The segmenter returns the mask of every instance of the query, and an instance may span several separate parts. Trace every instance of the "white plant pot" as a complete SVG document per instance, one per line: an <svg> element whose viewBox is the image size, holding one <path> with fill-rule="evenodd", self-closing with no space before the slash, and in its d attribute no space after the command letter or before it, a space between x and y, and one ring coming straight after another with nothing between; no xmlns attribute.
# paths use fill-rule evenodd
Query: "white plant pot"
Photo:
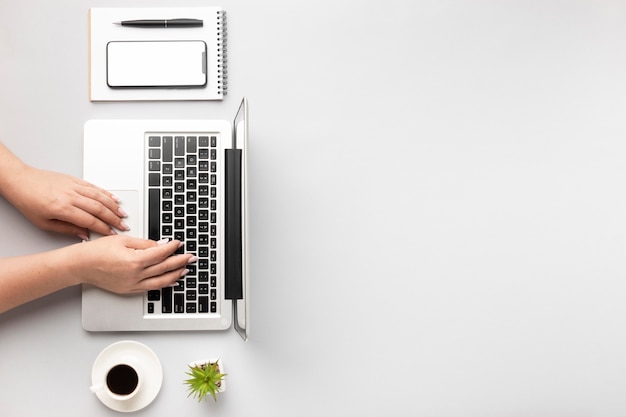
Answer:
<svg viewBox="0 0 626 417"><path fill-rule="evenodd" d="M224 371L223 361L220 359L215 358L211 358L211 359L200 360L189 363L189 367L195 367L206 364L211 363L215 363L217 362L219 366L220 373L226 374L225 369ZM225 378L221 380L220 390L219 390L218 394L224 392L226 389L226 378Z"/></svg>

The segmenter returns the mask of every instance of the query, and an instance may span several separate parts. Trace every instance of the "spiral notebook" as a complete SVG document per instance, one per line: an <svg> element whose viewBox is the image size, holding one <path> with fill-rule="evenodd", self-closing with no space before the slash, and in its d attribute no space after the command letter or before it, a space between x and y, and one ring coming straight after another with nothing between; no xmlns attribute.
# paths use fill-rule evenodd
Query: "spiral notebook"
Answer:
<svg viewBox="0 0 626 417"><path fill-rule="evenodd" d="M90 8L89 13L89 100L94 101L141 101L164 100L221 100L227 94L227 37L226 12L220 7L174 7L170 8ZM206 82L200 86L175 88L114 88L109 85L107 77L109 47L112 43L133 42L156 42L164 44L185 41L201 43L207 46L203 58L203 71L206 71ZM202 27L173 28L144 28L121 26L114 22L137 20L176 19L178 18L198 19L203 21Z"/></svg>

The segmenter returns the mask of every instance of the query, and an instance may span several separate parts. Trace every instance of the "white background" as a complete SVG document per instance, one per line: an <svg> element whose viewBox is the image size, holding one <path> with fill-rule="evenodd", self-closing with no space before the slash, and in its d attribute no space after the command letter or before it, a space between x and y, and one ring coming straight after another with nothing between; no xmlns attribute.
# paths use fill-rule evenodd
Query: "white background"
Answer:
<svg viewBox="0 0 626 417"><path fill-rule="evenodd" d="M142 117L231 118L244 94L250 100L250 196L252 296L250 340L244 344L234 332L167 334L88 334L80 328L80 289L72 288L0 315L0 411L3 416L115 416L89 392L91 364L103 347L126 338L146 343L160 356L166 376L162 390L153 405L135 415L240 416L617 416L626 415L626 321L624 248L626 244L626 46L626 3L615 0L543 1L392 0L378 3L357 1L227 1L217 4L188 0L184 6L223 6L229 15L229 94L223 102L131 103L89 103L87 91L87 8L101 6L174 6L171 2L0 0L0 139L26 161L39 167L81 176L82 125L89 118ZM37 230L2 199L0 254L10 256L51 249L76 241ZM182 383L185 364L198 358L221 356L229 373L228 390L214 403L197 404L186 396Z"/></svg>

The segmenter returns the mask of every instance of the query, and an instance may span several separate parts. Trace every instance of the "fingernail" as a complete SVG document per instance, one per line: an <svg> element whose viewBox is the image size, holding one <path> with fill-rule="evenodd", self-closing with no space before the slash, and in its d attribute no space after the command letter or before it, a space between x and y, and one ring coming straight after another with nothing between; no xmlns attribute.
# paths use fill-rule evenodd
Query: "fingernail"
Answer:
<svg viewBox="0 0 626 417"><path fill-rule="evenodd" d="M188 264L194 263L198 261L198 257L197 256L193 256L188 260Z"/></svg>
<svg viewBox="0 0 626 417"><path fill-rule="evenodd" d="M184 270L183 270L180 276L181 277L182 277L188 274L189 272L190 271L186 269Z"/></svg>
<svg viewBox="0 0 626 417"><path fill-rule="evenodd" d="M169 242L169 238L163 238L158 241L157 242L157 243L159 246L167 244Z"/></svg>
<svg viewBox="0 0 626 417"><path fill-rule="evenodd" d="M112 228L110 230L110 235L116 235L118 234L116 230Z"/></svg>
<svg viewBox="0 0 626 417"><path fill-rule="evenodd" d="M130 230L130 228L126 223L122 221L120 224L121 230L128 231Z"/></svg>
<svg viewBox="0 0 626 417"><path fill-rule="evenodd" d="M120 217L124 218L128 217L128 215L121 207L119 208L118 209L118 213Z"/></svg>
<svg viewBox="0 0 626 417"><path fill-rule="evenodd" d="M184 246L184 242L180 242L178 248L180 248Z"/></svg>
<svg viewBox="0 0 626 417"><path fill-rule="evenodd" d="M77 237L83 241L89 241L89 237L86 235L82 234L78 234Z"/></svg>
<svg viewBox="0 0 626 417"><path fill-rule="evenodd" d="M121 201L116 195L112 194L111 193L111 198L118 203L122 202Z"/></svg>

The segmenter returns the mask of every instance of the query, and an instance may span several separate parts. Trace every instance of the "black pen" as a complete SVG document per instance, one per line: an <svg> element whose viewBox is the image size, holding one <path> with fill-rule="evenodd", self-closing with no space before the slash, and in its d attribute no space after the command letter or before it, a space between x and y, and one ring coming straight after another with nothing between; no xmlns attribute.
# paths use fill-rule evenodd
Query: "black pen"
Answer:
<svg viewBox="0 0 626 417"><path fill-rule="evenodd" d="M181 18L177 19L166 19L144 20L133 20L117 22L113 22L113 24L124 26L144 28L178 28L199 27L203 27L203 21L198 19Z"/></svg>

